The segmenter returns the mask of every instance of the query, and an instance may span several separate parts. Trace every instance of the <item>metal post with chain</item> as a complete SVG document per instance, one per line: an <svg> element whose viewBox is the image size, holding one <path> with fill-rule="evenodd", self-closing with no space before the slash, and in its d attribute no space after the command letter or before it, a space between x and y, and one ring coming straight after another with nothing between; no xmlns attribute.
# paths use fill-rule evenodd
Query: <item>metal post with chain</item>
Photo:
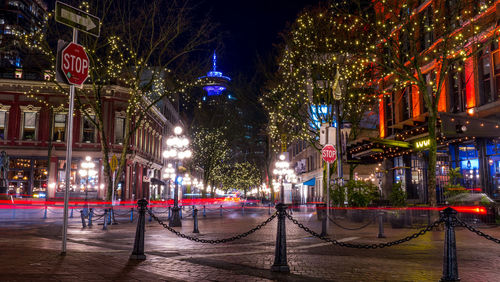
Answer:
<svg viewBox="0 0 500 282"><path fill-rule="evenodd" d="M198 215L197 217L198 210L196 209L194 209L193 212L194 226L193 233L200 233L198 229Z"/></svg>
<svg viewBox="0 0 500 282"><path fill-rule="evenodd" d="M88 221L88 225L90 228L93 224L92 223L93 212L93 208L90 208L89 210Z"/></svg>
<svg viewBox="0 0 500 282"><path fill-rule="evenodd" d="M81 214L82 228L85 228L86 226L86 224L83 210L81 210L80 213Z"/></svg>
<svg viewBox="0 0 500 282"><path fill-rule="evenodd" d="M275 258L274 263L271 268L271 271L276 272L282 272L289 273L290 269L287 263L286 233L285 218L287 216L286 212L287 206L283 203L281 203L276 206L278 217L277 232L275 252Z"/></svg>
<svg viewBox="0 0 500 282"><path fill-rule="evenodd" d="M454 227L456 223L456 219L457 211L449 207L440 212L441 216L445 223L445 238L444 245L443 268L443 275L440 281L459 281L457 258L456 249L456 244Z"/></svg>
<svg viewBox="0 0 500 282"><path fill-rule="evenodd" d="M146 199L142 199L137 202L139 213L138 222L137 226L134 243L133 251L129 259L142 260L147 259L144 253L145 219L145 215L148 203Z"/></svg>

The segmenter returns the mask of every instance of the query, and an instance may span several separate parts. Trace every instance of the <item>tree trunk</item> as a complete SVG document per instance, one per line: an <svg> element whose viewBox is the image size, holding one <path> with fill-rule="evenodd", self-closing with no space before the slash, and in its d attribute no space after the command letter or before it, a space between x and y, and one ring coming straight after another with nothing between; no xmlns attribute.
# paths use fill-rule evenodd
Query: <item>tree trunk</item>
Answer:
<svg viewBox="0 0 500 282"><path fill-rule="evenodd" d="M437 206L436 187L436 174L437 152L436 127L437 116L437 111L429 110L428 126L430 143L429 146L429 150L428 173L428 203L432 206Z"/></svg>

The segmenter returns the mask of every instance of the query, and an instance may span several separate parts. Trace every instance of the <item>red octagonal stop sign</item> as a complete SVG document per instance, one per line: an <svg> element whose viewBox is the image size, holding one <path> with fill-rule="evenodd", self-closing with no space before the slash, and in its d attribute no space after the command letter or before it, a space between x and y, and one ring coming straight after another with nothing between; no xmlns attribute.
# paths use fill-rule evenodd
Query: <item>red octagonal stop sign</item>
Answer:
<svg viewBox="0 0 500 282"><path fill-rule="evenodd" d="M67 47L62 50L61 55L61 69L69 84L81 85L88 78L89 68L89 59L87 55L82 46L75 43L70 43Z"/></svg>
<svg viewBox="0 0 500 282"><path fill-rule="evenodd" d="M327 144L323 147L322 152L322 157L325 162L330 163L334 163L337 158L337 152L334 146L330 144Z"/></svg>

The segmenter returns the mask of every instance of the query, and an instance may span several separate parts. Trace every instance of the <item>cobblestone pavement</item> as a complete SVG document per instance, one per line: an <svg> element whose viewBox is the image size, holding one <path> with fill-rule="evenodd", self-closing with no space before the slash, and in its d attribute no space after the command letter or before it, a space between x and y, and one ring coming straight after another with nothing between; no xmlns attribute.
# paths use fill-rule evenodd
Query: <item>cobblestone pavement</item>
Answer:
<svg viewBox="0 0 500 282"><path fill-rule="evenodd" d="M107 230L102 230L102 226L95 222L93 227L82 228L78 218L71 219L68 231L68 251L66 256L61 256L61 220L56 218L42 219L38 218L0 219L0 281L101 281L105 280L138 281L438 281L442 274L442 260L444 231L440 230L432 231L416 239L398 246L376 250L352 249L337 247L310 236L290 221L286 221L288 251L288 262L291 270L290 274L271 273L270 268L274 259L274 246L276 238L276 219L254 234L237 241L219 245L201 244L177 237L154 221L146 223L145 251L147 258L144 262L128 260L133 244L136 226L124 216L119 218L119 225L109 225ZM457 241L459 273L462 281L500 281L500 246L476 235L463 228L458 228L456 235ZM205 219L200 215L198 237L205 239L215 239L229 237L247 231L268 218L267 209L257 210L247 209L244 214L239 210L226 211L221 219L218 212L211 212ZM378 225L372 224L360 230L344 230L332 225L328 231L331 237L341 241L353 243L377 243L399 239L418 231L410 228L392 229L387 224L385 231L387 238L377 239ZM295 212L293 216L317 232L321 230L320 223L312 212ZM193 219L184 217L182 228L176 229L186 234L193 235ZM483 231L500 239L500 228L483 227ZM354 227L363 225L339 218L338 222L345 226ZM165 220L166 214L158 213Z"/></svg>

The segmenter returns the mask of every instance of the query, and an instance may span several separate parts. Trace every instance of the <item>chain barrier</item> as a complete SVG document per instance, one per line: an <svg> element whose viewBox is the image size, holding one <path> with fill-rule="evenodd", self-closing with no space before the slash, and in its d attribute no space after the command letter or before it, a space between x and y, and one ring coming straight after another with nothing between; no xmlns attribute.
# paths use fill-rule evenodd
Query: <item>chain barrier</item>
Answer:
<svg viewBox="0 0 500 282"><path fill-rule="evenodd" d="M434 228L440 225L443 221L441 218L425 228L413 234L398 240L393 241L385 243L371 244L354 244L350 243L340 242L334 239L331 239L325 236L322 236L299 222L290 215L286 213L286 217L299 227L308 233L322 240L333 244L342 247L354 248L363 249L374 249L394 246L411 240L423 235Z"/></svg>
<svg viewBox="0 0 500 282"><path fill-rule="evenodd" d="M371 224L374 223L375 219L373 218L367 223L360 227L354 228L348 228L341 225L336 222L329 216L327 216L330 222L331 222L335 225L342 229L353 231L355 230L359 230L365 228Z"/></svg>
<svg viewBox="0 0 500 282"><path fill-rule="evenodd" d="M455 219L459 226L465 227L466 228L470 231L481 237L483 237L488 240L492 241L498 244L500 244L500 239L495 238L477 229L461 220L457 218L455 218Z"/></svg>
<svg viewBox="0 0 500 282"><path fill-rule="evenodd" d="M260 229L277 217L277 213L276 212L263 222L252 229L248 231L238 235L228 238L211 240L203 239L186 235L177 231L166 224L153 214L153 212L147 207L147 211L151 217L166 229L178 236L182 238L187 239L191 241L202 243L216 244L225 243L233 241L244 238Z"/></svg>

